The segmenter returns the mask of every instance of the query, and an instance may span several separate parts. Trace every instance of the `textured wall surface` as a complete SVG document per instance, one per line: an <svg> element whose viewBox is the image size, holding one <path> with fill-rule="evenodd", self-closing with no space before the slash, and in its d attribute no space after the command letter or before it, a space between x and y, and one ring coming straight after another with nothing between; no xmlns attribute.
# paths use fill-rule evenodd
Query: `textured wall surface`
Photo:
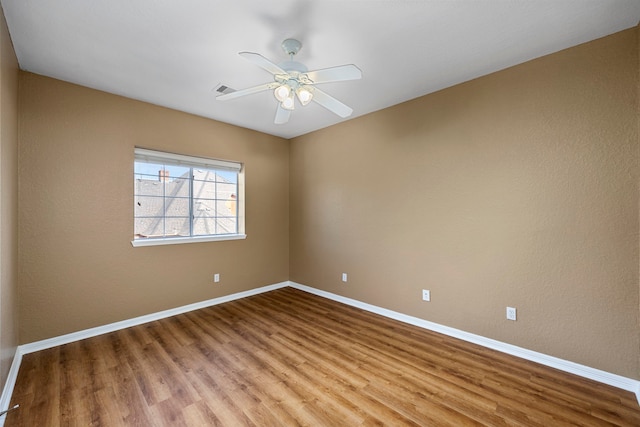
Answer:
<svg viewBox="0 0 640 427"><path fill-rule="evenodd" d="M28 73L20 73L20 124L19 171L20 233L19 249L20 299L20 343L26 343L288 280L288 169L289 141L186 114ZM134 248L130 242L133 237L133 176L134 146L192 155L244 162L246 186L246 240L214 242ZM221 274L220 284L213 284L213 273Z"/></svg>
<svg viewBox="0 0 640 427"><path fill-rule="evenodd" d="M636 28L560 52L363 117L291 140L290 278L294 281L448 326L640 380L638 312L638 40ZM505 307L517 307L518 321L505 320ZM431 302L421 302L421 289L431 289ZM349 282L341 283L341 272L349 273Z"/></svg>
<svg viewBox="0 0 640 427"><path fill-rule="evenodd" d="M0 10L0 389L4 386L18 342L18 318L17 299L18 263L18 122L18 66L3 14Z"/></svg>

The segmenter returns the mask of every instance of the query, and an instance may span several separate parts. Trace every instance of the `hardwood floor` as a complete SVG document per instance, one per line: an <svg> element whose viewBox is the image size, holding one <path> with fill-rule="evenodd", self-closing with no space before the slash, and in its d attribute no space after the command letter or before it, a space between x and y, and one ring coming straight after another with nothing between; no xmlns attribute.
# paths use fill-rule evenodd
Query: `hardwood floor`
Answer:
<svg viewBox="0 0 640 427"><path fill-rule="evenodd" d="M640 426L640 408L634 394L392 320L291 288L282 289L172 317L24 356L10 405L20 404L20 408L8 414L5 425L12 426L336 426L380 425L391 426L465 426L469 425L512 426L594 426L605 425Z"/></svg>

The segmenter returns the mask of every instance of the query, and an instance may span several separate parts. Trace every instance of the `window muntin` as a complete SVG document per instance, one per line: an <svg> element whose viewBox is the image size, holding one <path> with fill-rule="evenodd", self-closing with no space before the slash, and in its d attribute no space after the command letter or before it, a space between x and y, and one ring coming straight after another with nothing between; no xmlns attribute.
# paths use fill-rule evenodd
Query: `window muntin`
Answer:
<svg viewBox="0 0 640 427"><path fill-rule="evenodd" d="M242 165L239 163L179 155L136 148L134 170L134 246L142 246L148 244L181 243L190 241L219 240L230 238L245 238L240 205L243 199L241 173Z"/></svg>

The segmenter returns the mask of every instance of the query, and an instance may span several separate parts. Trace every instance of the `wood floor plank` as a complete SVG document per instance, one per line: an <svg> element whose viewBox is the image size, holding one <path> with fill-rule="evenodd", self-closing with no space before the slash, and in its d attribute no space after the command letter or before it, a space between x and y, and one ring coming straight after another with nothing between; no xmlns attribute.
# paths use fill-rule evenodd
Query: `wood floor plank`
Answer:
<svg viewBox="0 0 640 427"><path fill-rule="evenodd" d="M632 393L406 324L290 288L278 290L160 320L24 356L10 405L20 404L20 408L7 414L5 426L321 426L640 426L640 407Z"/></svg>

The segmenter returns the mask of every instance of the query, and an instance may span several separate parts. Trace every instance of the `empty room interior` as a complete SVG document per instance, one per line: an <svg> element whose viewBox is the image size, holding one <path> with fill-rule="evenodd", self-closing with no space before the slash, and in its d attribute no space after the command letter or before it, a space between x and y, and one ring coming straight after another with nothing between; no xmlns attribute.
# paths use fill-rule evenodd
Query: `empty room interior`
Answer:
<svg viewBox="0 0 640 427"><path fill-rule="evenodd" d="M171 2L0 0L0 386L0 426L105 425L316 425L640 425L640 199L640 3L632 0L556 1L201 1Z"/></svg>

